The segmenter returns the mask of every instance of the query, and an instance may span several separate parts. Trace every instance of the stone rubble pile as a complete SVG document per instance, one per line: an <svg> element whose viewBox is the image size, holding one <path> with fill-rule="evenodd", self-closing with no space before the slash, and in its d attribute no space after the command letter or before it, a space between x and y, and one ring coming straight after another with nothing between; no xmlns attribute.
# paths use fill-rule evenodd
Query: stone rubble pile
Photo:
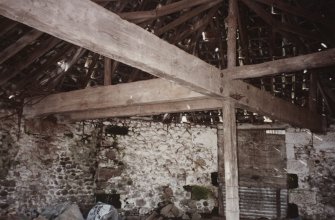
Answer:
<svg viewBox="0 0 335 220"><path fill-rule="evenodd" d="M32 220L84 220L84 218L77 204L73 203L61 203L63 204L56 205L52 207L48 207L46 208L35 218ZM117 211L112 205L105 204L100 202L98 202L90 211L87 216L86 220L122 220Z"/></svg>
<svg viewBox="0 0 335 220"><path fill-rule="evenodd" d="M172 219L199 220L201 219L201 215L200 214L196 212L190 213L184 213L179 210L173 203L164 203L159 205L161 206L161 207L151 213L145 220L159 220Z"/></svg>

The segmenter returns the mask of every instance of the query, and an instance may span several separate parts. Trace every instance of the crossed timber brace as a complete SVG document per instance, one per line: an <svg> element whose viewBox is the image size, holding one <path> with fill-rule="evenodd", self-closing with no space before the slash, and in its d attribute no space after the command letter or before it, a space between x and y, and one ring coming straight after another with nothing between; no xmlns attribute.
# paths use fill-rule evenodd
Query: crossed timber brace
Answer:
<svg viewBox="0 0 335 220"><path fill-rule="evenodd" d="M174 82L166 92L175 91L175 98L167 97L156 97L155 102L145 101L153 96L157 96L158 92L148 87L136 90L137 83L125 86L124 88L131 86L130 91L142 94L141 98L122 105L110 105L108 108L119 108L134 106L144 106L148 104L155 105L159 104L174 103L174 99L183 100L183 96L189 91L178 92L183 86L197 93L198 98L187 98L188 101L199 100L203 101L197 110L206 109L206 100L224 100L231 99L240 107L263 114L298 127L308 128L314 131L319 131L323 129L321 116L304 108L275 97L270 94L244 82L230 79L224 80L224 78L233 75L237 68L252 68L253 66L240 67L222 71L168 43L139 27L122 19L117 15L88 0L61 0L57 1L49 0L20 0L12 1L0 0L0 14L7 17L25 24L64 40L137 68L164 79ZM86 107L88 102L92 102L96 99L100 100L104 98L86 94L96 89L77 92L88 96L77 95L75 104L71 103L73 96L77 91L66 93L57 94L47 97L34 106L27 106L24 110L24 114L34 116L56 113L84 112L92 110ZM227 96L223 94L225 80L232 86ZM114 86L107 86L102 89L105 93ZM114 93L111 97L122 96L122 93ZM281 71L276 68L275 72L271 72L266 74L275 74ZM64 110L66 105L71 105L70 109ZM334 57L334 50L330 50L331 56ZM96 110L107 110L107 108L101 108ZM53 102L49 100L57 100L60 102ZM187 110L192 110L191 108L183 107ZM257 74L257 67L253 70ZM334 59L328 61L335 62ZM121 91L123 85L120 85ZM146 95L151 97L143 97Z"/></svg>

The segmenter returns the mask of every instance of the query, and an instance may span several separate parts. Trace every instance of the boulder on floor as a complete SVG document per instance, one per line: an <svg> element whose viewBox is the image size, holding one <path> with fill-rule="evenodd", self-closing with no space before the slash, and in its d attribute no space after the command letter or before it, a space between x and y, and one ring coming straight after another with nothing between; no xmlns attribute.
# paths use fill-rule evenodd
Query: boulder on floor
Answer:
<svg viewBox="0 0 335 220"><path fill-rule="evenodd" d="M113 220L121 220L121 218L118 213L117 209L111 205L100 202L98 202L90 211L88 215L86 220L106 220L104 219Z"/></svg>
<svg viewBox="0 0 335 220"><path fill-rule="evenodd" d="M59 205L52 206L45 208L44 208L39 217L41 219L46 218L44 219L51 220L69 220L67 219L76 220L84 220L84 219L80 210L77 204L68 202L67 203L57 204Z"/></svg>

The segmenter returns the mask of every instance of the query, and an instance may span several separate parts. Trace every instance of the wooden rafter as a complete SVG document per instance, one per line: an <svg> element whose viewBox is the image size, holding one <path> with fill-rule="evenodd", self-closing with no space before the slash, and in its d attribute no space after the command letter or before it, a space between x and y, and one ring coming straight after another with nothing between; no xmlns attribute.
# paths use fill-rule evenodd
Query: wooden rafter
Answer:
<svg viewBox="0 0 335 220"><path fill-rule="evenodd" d="M75 0L71 1L63 0L56 1L48 0L37 2L30 0L22 0L10 1L0 0L0 14L24 23L31 26L65 40L113 59L135 67L151 74L174 82L197 92L217 98L227 99L232 97L236 103L257 112L277 118L281 118L286 122L299 126L317 130L321 129L320 117L315 114L311 117L300 118L302 109L243 82L231 81L232 86L228 98L222 94L224 86L221 79L223 75L220 70L193 56L167 43L137 26L122 19L118 16L87 0ZM304 114L310 115L308 111Z"/></svg>
<svg viewBox="0 0 335 220"><path fill-rule="evenodd" d="M30 72L27 74L18 82L15 85L18 90L20 90L26 86L36 88L34 87L39 87L39 85L36 85L36 81L44 75L46 70L48 69L60 60L65 58L74 48L70 44L66 44L66 45L58 49L53 56L49 57L48 61L43 64L38 68L32 72Z"/></svg>
<svg viewBox="0 0 335 220"><path fill-rule="evenodd" d="M198 6L198 7L184 14L177 19L171 22L157 30L157 31L155 34L159 36L164 33L172 29L181 24L205 11L222 2L221 0L217 0L217 1L212 2L205 5Z"/></svg>
<svg viewBox="0 0 335 220"><path fill-rule="evenodd" d="M329 25L326 21L321 14L318 13L318 11L308 11L305 9L301 7L297 7L284 2L285 1L277 0L256 0L256 1L269 6L272 6L281 10L289 13L296 16L302 17L306 19L311 21L316 22L329 26Z"/></svg>
<svg viewBox="0 0 335 220"><path fill-rule="evenodd" d="M0 23L0 37L1 37L5 34L10 30L19 24L19 23L6 18L5 20Z"/></svg>
<svg viewBox="0 0 335 220"><path fill-rule="evenodd" d="M27 33L15 42L5 49L0 53L0 64L4 62L8 59L10 58L26 46L33 42L34 41L44 33L34 29Z"/></svg>
<svg viewBox="0 0 335 220"><path fill-rule="evenodd" d="M43 55L47 52L52 48L58 44L61 40L53 37L50 37L46 40L36 48L34 52L30 54L28 58L20 62L12 68L0 74L0 85L2 85L13 78L18 74L24 69L34 62L35 60Z"/></svg>
<svg viewBox="0 0 335 220"><path fill-rule="evenodd" d="M153 19L180 11L184 9L193 7L202 4L212 2L217 0L182 0L177 2L166 5L163 6L150 11L141 11L131 12L121 13L119 14L121 18L132 21L133 20L134 20L138 22L142 22L146 20Z"/></svg>
<svg viewBox="0 0 335 220"><path fill-rule="evenodd" d="M271 25L274 29L275 31L279 32L283 31L291 33L296 34L305 38L310 39L315 39L313 40L320 39L318 35L308 30L306 30L298 26L293 25L289 24L284 24L277 20L257 3L252 0L240 0L259 16L267 23Z"/></svg>
<svg viewBox="0 0 335 220"><path fill-rule="evenodd" d="M267 62L259 64L250 65L246 65L242 67L238 67L234 68L234 71L226 70L222 70L223 74L233 79L242 79L260 77L278 74L287 72L286 73L308 69L313 69L322 67L331 66L335 65L335 49L329 49L324 51L288 58L281 59Z"/></svg>
<svg viewBox="0 0 335 220"><path fill-rule="evenodd" d="M173 39L173 44L175 44L183 40L196 32L201 30L201 32L205 29L212 19L212 17L217 13L217 9L218 8L214 7L209 10L208 14L204 15L201 19L197 20L192 26L188 28Z"/></svg>

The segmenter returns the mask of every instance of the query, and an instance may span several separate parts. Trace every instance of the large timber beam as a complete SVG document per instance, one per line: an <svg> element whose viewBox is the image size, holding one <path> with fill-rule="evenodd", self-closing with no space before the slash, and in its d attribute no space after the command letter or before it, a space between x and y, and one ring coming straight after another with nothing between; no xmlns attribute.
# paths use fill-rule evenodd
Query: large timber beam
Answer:
<svg viewBox="0 0 335 220"><path fill-rule="evenodd" d="M25 105L23 114L28 118L54 114L69 114L75 120L115 117L137 115L149 115L170 112L181 112L218 109L222 109L222 100L208 97L199 93L190 90L171 82L160 79L154 79L143 81L92 88L55 94L41 98L35 98L30 102ZM253 110L277 120L288 123L294 126L310 129L316 131L322 131L321 117L305 108L296 106L286 101L276 98L268 93L263 94L261 90L246 84L241 85L239 81L231 81L233 87L239 86L241 92L236 94L232 93L230 95L238 99L236 102L237 107ZM253 96L255 99L248 99ZM247 105L253 106L253 108L248 107Z"/></svg>
<svg viewBox="0 0 335 220"><path fill-rule="evenodd" d="M109 58L119 61L159 77L174 81L193 90L206 94L221 96L220 87L222 87L220 77L220 70L168 43L138 26L120 18L119 16L88 0L60 0L56 1L50 0L18 0L12 1L0 0L0 14L4 16L15 20L74 44L85 48Z"/></svg>
<svg viewBox="0 0 335 220"><path fill-rule="evenodd" d="M24 114L28 117L42 116L44 115L85 111L106 110L112 108L116 108L129 106L141 106L153 104L167 103L191 100L207 99L207 97L203 95L168 81L160 79L154 79L152 80L140 81L138 82L91 88L69 92L60 93L44 97L34 98L24 109ZM124 113L120 112L121 116L129 115L126 110ZM159 110L164 112L164 109Z"/></svg>
<svg viewBox="0 0 335 220"><path fill-rule="evenodd" d="M119 16L88 0L60 0L56 1L50 0L18 0L12 1L0 0L0 14L28 25L47 33L110 58L132 66L154 75L174 82L197 92L217 98L228 99L223 94L223 84L221 78L225 75L220 70L164 41L141 28L120 18ZM314 113L312 119L300 117L301 108L282 100L243 82L234 81L230 91L230 96L239 104L253 111L277 118L296 126L314 129L320 129L319 116ZM234 73L234 67L230 70ZM166 90L167 94L171 90ZM309 111L305 113L309 116Z"/></svg>
<svg viewBox="0 0 335 220"><path fill-rule="evenodd" d="M235 103L234 103L229 100L223 102L222 114L223 124L223 143L220 144L223 149L224 154L222 156L222 149L218 149L218 165L220 166L223 159L224 167L224 180L226 196L225 197L226 204L225 217L230 220L240 220L239 192L238 175L238 159L237 150L238 152L237 144L236 121ZM237 62L237 44L237 27L238 5L237 0L229 0L228 21L227 48L227 68L229 69L235 67ZM228 83L224 91L224 92L229 94L231 84ZM219 176L222 172L218 171L223 167L217 167ZM222 181L222 176L218 178ZM223 187L222 186L219 182L219 187Z"/></svg>
<svg viewBox="0 0 335 220"><path fill-rule="evenodd" d="M71 113L59 114L63 117L71 121L79 121L93 119L99 119L115 117L138 116L149 116L168 113L189 112L195 111L212 110L216 110L222 107L222 100L216 99L210 99L206 97L200 98L200 97L193 100L188 100L172 102L149 104L132 105L102 109L87 111L69 112Z"/></svg>
<svg viewBox="0 0 335 220"><path fill-rule="evenodd" d="M260 77L278 74L281 73L286 73L308 69L313 69L318 68L335 65L335 49L329 49L324 51L303 55L266 62L258 64L250 65L246 65L234 68L233 71L230 69L226 69L222 71L222 73L232 79L242 79Z"/></svg>

